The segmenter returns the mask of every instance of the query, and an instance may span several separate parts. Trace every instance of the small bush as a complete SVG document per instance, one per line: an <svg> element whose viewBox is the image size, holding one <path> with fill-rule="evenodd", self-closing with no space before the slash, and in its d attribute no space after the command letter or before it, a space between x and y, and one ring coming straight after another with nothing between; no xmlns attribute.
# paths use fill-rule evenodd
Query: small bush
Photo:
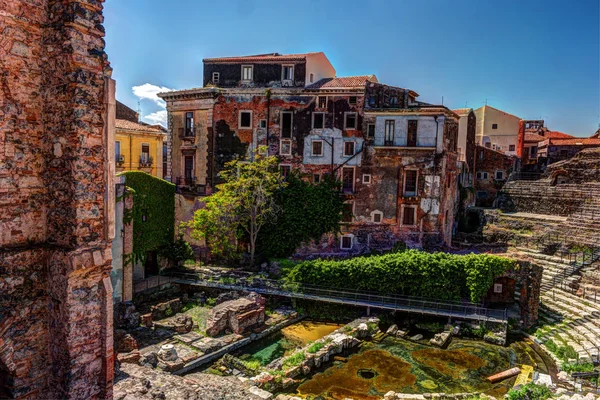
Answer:
<svg viewBox="0 0 600 400"><path fill-rule="evenodd" d="M568 373L577 372L590 372L594 371L594 367L593 363L563 363L560 369Z"/></svg>
<svg viewBox="0 0 600 400"><path fill-rule="evenodd" d="M249 359L249 360L242 361L245 367L252 371L258 371L261 367L261 365L260 360L253 359Z"/></svg>
<svg viewBox="0 0 600 400"><path fill-rule="evenodd" d="M512 389L508 392L507 396L508 400L545 400L551 398L552 394L550 390L547 386L543 385L538 385L531 383L518 388Z"/></svg>
<svg viewBox="0 0 600 400"><path fill-rule="evenodd" d="M544 344L549 351L555 354L558 348L558 347L551 338L544 343Z"/></svg>
<svg viewBox="0 0 600 400"><path fill-rule="evenodd" d="M207 298L205 303L207 306L214 307L216 304L216 298Z"/></svg>
<svg viewBox="0 0 600 400"><path fill-rule="evenodd" d="M304 352L301 351L293 354L284 361L283 366L285 368L289 368L294 367L298 365L305 360L305 356Z"/></svg>
<svg viewBox="0 0 600 400"><path fill-rule="evenodd" d="M324 343L320 342L315 342L317 343L314 343L308 347L307 352L313 354L317 352L324 347Z"/></svg>

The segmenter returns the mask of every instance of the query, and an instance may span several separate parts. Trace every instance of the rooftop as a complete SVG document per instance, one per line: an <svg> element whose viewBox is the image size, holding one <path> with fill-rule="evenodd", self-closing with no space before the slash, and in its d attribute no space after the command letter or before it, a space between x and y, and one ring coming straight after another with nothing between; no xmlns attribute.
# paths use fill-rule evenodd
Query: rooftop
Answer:
<svg viewBox="0 0 600 400"><path fill-rule="evenodd" d="M572 138L568 139L549 139L550 144L555 146L574 145L585 145L600 146L600 138Z"/></svg>
<svg viewBox="0 0 600 400"><path fill-rule="evenodd" d="M471 108L461 108L459 109L453 109L452 111L459 115L460 117L465 116L469 114L472 110Z"/></svg>
<svg viewBox="0 0 600 400"><path fill-rule="evenodd" d="M339 77L331 78L325 78L318 81L306 87L308 89L326 89L349 88L364 88L367 81L378 82L376 75L364 75L362 76Z"/></svg>
<svg viewBox="0 0 600 400"><path fill-rule="evenodd" d="M163 133L162 129L158 127L149 125L145 125L127 120L123 119L115 119L115 127L118 129L132 130L136 131L159 134Z"/></svg>
<svg viewBox="0 0 600 400"><path fill-rule="evenodd" d="M302 61L306 60L306 57L311 55L322 54L322 52L312 52L308 53L294 54L289 54L271 53L254 55L225 57L207 58L203 59L203 63L229 62L233 63L242 62L264 62L295 61Z"/></svg>

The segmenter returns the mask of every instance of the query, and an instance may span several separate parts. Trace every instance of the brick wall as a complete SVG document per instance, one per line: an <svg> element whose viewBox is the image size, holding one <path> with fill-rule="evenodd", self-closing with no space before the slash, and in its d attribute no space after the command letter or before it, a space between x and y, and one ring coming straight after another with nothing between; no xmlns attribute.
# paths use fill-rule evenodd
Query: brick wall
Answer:
<svg viewBox="0 0 600 400"><path fill-rule="evenodd" d="M102 0L37 0L0 0L0 25L3 29L0 45L0 68L3 72L0 84L0 109L4 110L0 123L0 285L0 368L8 372L3 390L14 398L110 398L113 377L111 302L112 290L108 278L111 262L110 244L113 233L108 223L110 193L104 189L112 184L108 166L109 119L114 117L114 95L103 39Z"/></svg>

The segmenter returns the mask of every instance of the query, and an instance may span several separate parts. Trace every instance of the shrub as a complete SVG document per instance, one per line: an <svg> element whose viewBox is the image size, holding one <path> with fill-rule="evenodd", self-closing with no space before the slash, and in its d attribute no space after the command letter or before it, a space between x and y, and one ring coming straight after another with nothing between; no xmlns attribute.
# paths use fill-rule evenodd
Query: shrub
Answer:
<svg viewBox="0 0 600 400"><path fill-rule="evenodd" d="M216 298L207 298L205 303L207 306L214 307L216 304Z"/></svg>
<svg viewBox="0 0 600 400"><path fill-rule="evenodd" d="M510 390L507 395L508 400L545 400L551 398L552 394L550 390L547 386L543 385L538 385L531 383Z"/></svg>
<svg viewBox="0 0 600 400"><path fill-rule="evenodd" d="M307 352L313 354L317 352L324 347L324 343L320 342L317 342L312 344L308 347Z"/></svg>
<svg viewBox="0 0 600 400"><path fill-rule="evenodd" d="M467 298L474 302L479 302L491 287L495 278L516 265L514 260L492 255L483 254L455 255L441 252L430 253L414 250L408 250L403 252L374 256L357 257L344 260L315 260L299 263L288 269L285 279L289 282L317 285L356 290L376 291L404 295L456 300Z"/></svg>
<svg viewBox="0 0 600 400"><path fill-rule="evenodd" d="M292 354L291 356L284 360L283 365L283 367L287 368L294 367L298 365L303 361L305 360L305 355L303 351Z"/></svg>
<svg viewBox="0 0 600 400"><path fill-rule="evenodd" d="M247 368L252 371L258 371L261 367L261 365L260 360L252 359L248 360L242 361L243 365Z"/></svg>
<svg viewBox="0 0 600 400"><path fill-rule="evenodd" d="M592 363L563 363L561 366L561 370L562 370L568 373L577 372L590 372L594 371L594 364Z"/></svg>
<svg viewBox="0 0 600 400"><path fill-rule="evenodd" d="M552 353L556 353L558 347L551 338L544 343L544 344L548 350L552 352Z"/></svg>

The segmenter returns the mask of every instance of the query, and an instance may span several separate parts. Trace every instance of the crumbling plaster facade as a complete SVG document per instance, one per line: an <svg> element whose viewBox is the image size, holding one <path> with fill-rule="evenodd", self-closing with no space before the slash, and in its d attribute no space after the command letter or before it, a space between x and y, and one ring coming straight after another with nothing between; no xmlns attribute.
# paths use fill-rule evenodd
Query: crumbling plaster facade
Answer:
<svg viewBox="0 0 600 400"><path fill-rule="evenodd" d="M109 276L111 265L111 243L114 236L114 120L115 116L114 83L104 49L102 0L38 0L0 0L0 69L4 72L0 78L0 372L0 396L11 398L111 398L114 366L112 331L112 289Z"/></svg>
<svg viewBox="0 0 600 400"><path fill-rule="evenodd" d="M411 90L379 84L374 76L339 78L327 78L312 84L297 80L288 88L277 82L287 61L282 61L277 68L269 56L269 69L260 63L254 65L256 83L238 80L245 67L256 62L256 56L204 60L206 87L159 94L166 101L169 114L169 141L170 179L178 185L178 192L189 196L189 201L181 203L186 210L197 209L195 197L211 193L219 182L218 174L230 160L241 158L252 159L254 151L266 145L268 154L278 156L283 171L298 170L309 180L316 181L326 174L335 174L343 183L343 196L352 216L343 223L342 234L351 237L351 248L342 248L340 241L325 238L317 247L323 252L358 253L375 249L390 249L397 241L410 240L423 244L427 242L450 244L457 196L458 163L457 156L458 115L446 108L417 101L418 94ZM403 194L406 168L417 172L414 192L407 196ZM395 131L392 143L385 139L386 120L394 120ZM415 209L415 217L409 224L401 223L405 208ZM409 143L409 129L416 140ZM300 251L314 252L310 245Z"/></svg>

